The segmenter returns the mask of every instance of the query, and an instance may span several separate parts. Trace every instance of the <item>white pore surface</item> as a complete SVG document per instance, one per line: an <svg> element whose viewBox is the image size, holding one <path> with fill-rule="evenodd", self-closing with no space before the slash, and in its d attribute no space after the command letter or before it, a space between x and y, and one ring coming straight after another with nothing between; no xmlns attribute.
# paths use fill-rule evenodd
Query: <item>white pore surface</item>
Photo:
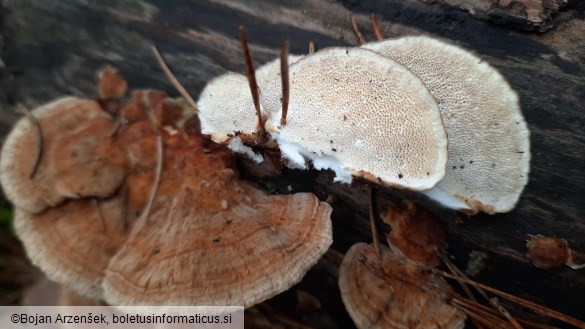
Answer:
<svg viewBox="0 0 585 329"><path fill-rule="evenodd" d="M266 115L279 111L282 107L282 81L280 67L280 60L277 59L260 67L256 72L257 83L258 83L260 90L260 100ZM288 55L288 62L290 66L304 56L298 55Z"/></svg>
<svg viewBox="0 0 585 329"><path fill-rule="evenodd" d="M257 116L248 82L247 77L238 73L229 72L210 81L203 90L197 102L202 133L210 135L213 140L219 143L227 141L229 137L227 135L239 131L250 133L255 131L257 126Z"/></svg>
<svg viewBox="0 0 585 329"><path fill-rule="evenodd" d="M238 73L228 72L210 81L203 90L197 102L202 133L209 135L215 142L224 143L229 139L228 135L238 131L249 133L255 132L257 128L257 116L248 81L246 76ZM256 76L260 94L261 111L265 115L282 107L282 86L280 70L280 61L277 59L260 67L256 72ZM289 55L288 60L289 64L294 63L303 56L298 55Z"/></svg>
<svg viewBox="0 0 585 329"><path fill-rule="evenodd" d="M368 44L362 47L373 50L404 65L422 79L437 101L449 137L447 172L445 178L438 183L437 187L445 193L439 194L431 190L425 194L449 207L457 209L463 208L455 200L464 201L471 209L485 211L489 213L510 211L514 206L528 180L530 154L529 131L520 110L518 98L516 94L499 72L481 59L465 50L428 37L408 37Z"/></svg>
<svg viewBox="0 0 585 329"><path fill-rule="evenodd" d="M447 138L436 102L421 80L401 65L374 52L359 48L329 48L304 57L290 66L290 103L286 126L280 127L281 110L275 112L267 122L267 129L284 149L283 154L295 163L303 163L302 156L314 160L314 167L329 168L335 170L340 181L347 181L348 174L359 176L381 184L419 190L432 188L444 175L447 158Z"/></svg>

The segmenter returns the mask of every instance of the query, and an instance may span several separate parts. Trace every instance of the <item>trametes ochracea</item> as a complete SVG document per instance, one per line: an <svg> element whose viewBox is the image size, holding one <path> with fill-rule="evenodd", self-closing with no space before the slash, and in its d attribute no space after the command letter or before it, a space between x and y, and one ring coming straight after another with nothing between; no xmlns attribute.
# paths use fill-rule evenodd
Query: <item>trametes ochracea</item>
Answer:
<svg viewBox="0 0 585 329"><path fill-rule="evenodd" d="M199 133L190 133L189 122L163 91L135 91L130 101L103 98L97 101L70 97L62 98L34 110L16 124L3 146L0 161L0 182L8 198L15 205L14 227L32 262L43 270L49 278L87 297L101 299L112 305L243 305L248 307L272 297L296 284L327 250L332 242L331 206L309 193L286 195L268 195L251 184L240 180L232 153L224 146L213 142ZM114 117L107 113L106 109L115 109ZM121 77L114 85L126 84Z"/></svg>
<svg viewBox="0 0 585 329"><path fill-rule="evenodd" d="M259 83L260 104L268 132L277 144L289 167L306 168L309 159L315 169L332 169L336 174L336 182L351 182L353 174L378 184L420 191L445 206L472 214L481 211L491 214L510 211L514 206L528 180L530 154L528 128L521 113L517 96L497 70L466 50L429 37L420 36L387 40L364 45L360 48L328 48L306 56L290 56L290 99L282 96L281 80L275 61L259 69L263 73ZM198 106L203 131L217 141L231 143L233 148L261 160L260 155L230 138L236 132L253 133L258 125L245 76L229 73L211 81L199 97ZM274 107L284 101L290 102L288 114L280 107Z"/></svg>

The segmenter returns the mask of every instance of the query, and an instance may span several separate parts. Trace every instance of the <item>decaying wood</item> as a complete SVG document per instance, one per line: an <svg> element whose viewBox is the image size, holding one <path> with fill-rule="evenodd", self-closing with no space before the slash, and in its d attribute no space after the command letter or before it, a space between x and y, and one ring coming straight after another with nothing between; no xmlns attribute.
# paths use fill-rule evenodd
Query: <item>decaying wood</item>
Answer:
<svg viewBox="0 0 585 329"><path fill-rule="evenodd" d="M568 0L420 0L424 2L436 4L443 4L464 10L476 17L502 24L508 24L522 29L531 30L546 31L553 27L553 17L563 6L567 5Z"/></svg>
<svg viewBox="0 0 585 329"><path fill-rule="evenodd" d="M492 216L483 215L467 218L435 206L419 194L385 189L377 193L378 210L387 205L400 205L403 199L411 199L428 208L440 218L447 231L450 253L456 265L463 269L473 251L487 253L486 267L472 279L546 306L581 320L585 319L585 306L582 293L585 289L585 272L565 268L548 271L534 267L526 256L526 239L535 234L565 238L575 250L585 250L585 207L582 202L585 191L585 111L585 8L575 0L560 9L558 1L465 1L474 6L476 15L481 16L481 7L492 18L503 12L508 17L519 17L535 29L551 26L551 30L541 34L520 32L510 27L511 21L498 26L473 17L464 11L441 5L445 3L460 4L464 1L437 1L432 4L415 1L390 0L338 1L301 0L293 2L208 0L204 1L147 1L129 0L102 2L71 0L67 2L4 0L0 9L1 31L5 41L1 56L7 67L0 69L0 142L5 137L18 115L13 105L19 100L31 108L66 94L95 97L96 71L107 64L117 67L131 86L174 91L149 49L156 44L175 74L195 99L207 81L227 71L246 72L237 33L240 25L247 25L249 45L257 66L276 58L284 40L291 40L291 54L307 53L307 44L314 42L317 49L332 46L354 46L359 43L352 30L351 14L368 42L376 39L371 26L371 13L375 12L382 33L386 38L423 34L439 37L469 49L500 70L520 96L522 109L530 127L532 155L530 181L516 209L509 213ZM343 307L337 286L338 258L355 242L371 240L368 218L368 193L366 185L350 187L331 183L332 174L284 170L282 177L260 178L244 171L243 176L271 192L288 193L313 190L323 201L330 195L336 195L333 216L334 234L333 257L330 253L295 288L270 300L271 307L309 326L328 328L344 327L351 322ZM296 293L299 289L309 292L321 301L322 308L310 314L295 314Z"/></svg>

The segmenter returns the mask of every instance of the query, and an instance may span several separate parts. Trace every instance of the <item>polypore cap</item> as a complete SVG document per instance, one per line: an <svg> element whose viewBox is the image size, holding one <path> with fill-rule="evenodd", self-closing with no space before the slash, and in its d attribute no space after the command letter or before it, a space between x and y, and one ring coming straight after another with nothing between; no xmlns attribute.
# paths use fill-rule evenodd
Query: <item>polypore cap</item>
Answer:
<svg viewBox="0 0 585 329"><path fill-rule="evenodd" d="M344 258L339 271L339 286L343 302L349 314L358 328L463 328L465 317L464 313L445 302L447 295L441 291L451 289L441 278L420 270L409 264L403 262L386 247L381 246L381 255L377 255L373 245L358 243L350 248ZM437 287L437 290L425 288L429 286Z"/></svg>
<svg viewBox="0 0 585 329"><path fill-rule="evenodd" d="M530 154L529 131L520 109L517 95L498 71L477 56L463 49L429 37L419 36L388 40L367 44L363 46L398 62L406 67L420 77L438 102L449 140L448 148L449 156L446 176L427 195L448 207L458 209L467 209L471 212L484 211L488 213L507 212L513 208L528 180Z"/></svg>
<svg viewBox="0 0 585 329"><path fill-rule="evenodd" d="M119 187L125 177L127 159L124 150L113 142L110 136L115 125L111 117L103 111L97 102L70 97L65 97L52 102L33 110L32 114L39 123L42 137L42 150L35 176L29 177L30 170L37 160L35 149L41 148L36 139L35 129L29 118L23 118L18 121L4 143L0 160L0 180L8 199L14 203L16 207L32 212L38 212L49 206L55 206L67 198L76 198L88 196L108 197Z"/></svg>
<svg viewBox="0 0 585 329"><path fill-rule="evenodd" d="M233 134L238 131L248 132L252 132L256 131L258 120L253 101L246 76L238 73L229 72L225 74L215 78L208 83L202 92L197 102L202 133L210 135L213 140L219 143L223 143L229 139L228 135Z"/></svg>
<svg viewBox="0 0 585 329"><path fill-rule="evenodd" d="M260 67L256 72L257 79L260 90L260 100L264 111L266 115L270 115L271 113L279 111L282 107L282 85L280 60L276 59ZM304 56L299 55L288 55L288 64L290 65L296 62Z"/></svg>
<svg viewBox="0 0 585 329"><path fill-rule="evenodd" d="M106 302L116 305L238 305L251 306L287 289L299 281L306 272L331 245L331 207L311 194L305 193L292 195L270 196L248 184L239 180L231 152L225 147L214 143L201 136L189 136L177 134L165 139L165 152L164 171L147 220L137 222L126 243L112 259L106 273L104 284Z"/></svg>
<svg viewBox="0 0 585 329"><path fill-rule="evenodd" d="M535 266L546 269L551 269L560 267L565 264L573 269L578 269L585 268L585 254L570 248L566 240L554 237L547 237L539 235L535 235L527 242L528 256Z"/></svg>
<svg viewBox="0 0 585 329"><path fill-rule="evenodd" d="M70 200L56 207L47 209L37 214L32 214L20 208L16 208L14 222L16 234L22 241L30 259L37 266L52 280L91 298L103 298L101 284L105 270L112 256L117 252L124 240L126 231L123 227L124 223L120 218L123 208L122 197L116 197L107 201L99 202L90 199Z"/></svg>
<svg viewBox="0 0 585 329"><path fill-rule="evenodd" d="M252 133L256 131L258 120L248 82L247 77L239 73L229 72L210 81L203 90L197 102L201 123L202 133L211 136L214 141L224 143L229 139L228 135L237 132ZM282 101L282 87L280 75L280 61L277 59L260 67L256 72L257 81L260 92L261 109L264 115L269 115L269 113L280 109ZM289 63L293 63L303 56L289 55L288 59Z"/></svg>
<svg viewBox="0 0 585 329"><path fill-rule="evenodd" d="M386 207L380 216L384 222L392 227L392 231L387 236L387 240L391 248L396 254L404 257L409 261L421 267L435 267L440 264L440 260L437 254L443 251L446 246L446 236L439 222L428 212L420 208L416 207L415 203L408 200L405 208L391 207Z"/></svg>
<svg viewBox="0 0 585 329"><path fill-rule="evenodd" d="M109 65L100 70L99 75L98 92L101 99L117 99L122 97L127 93L128 87L126 80L119 74L118 70L113 67Z"/></svg>
<svg viewBox="0 0 585 329"><path fill-rule="evenodd" d="M431 188L444 176L447 157L447 138L436 102L420 79L404 67L374 52L360 48L328 48L305 57L290 66L290 99L287 125L280 127L280 110L267 121L267 128L280 144L294 143L319 156L331 156L336 158L346 172L363 177L377 183L419 190Z"/></svg>

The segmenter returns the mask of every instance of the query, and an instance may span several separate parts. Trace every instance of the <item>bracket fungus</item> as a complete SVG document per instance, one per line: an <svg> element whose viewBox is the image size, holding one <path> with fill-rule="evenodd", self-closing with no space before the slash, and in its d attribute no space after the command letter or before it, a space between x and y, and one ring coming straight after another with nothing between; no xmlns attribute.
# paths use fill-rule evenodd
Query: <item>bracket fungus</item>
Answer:
<svg viewBox="0 0 585 329"><path fill-rule="evenodd" d="M283 97L282 93L281 72L281 63L280 59L276 59L258 68L256 73L260 90L260 101L264 110L267 115L277 112L282 108L282 103ZM288 55L287 62L289 66L305 56L299 55Z"/></svg>
<svg viewBox="0 0 585 329"><path fill-rule="evenodd" d="M258 127L258 119L256 115L253 99L250 94L250 88L246 76L238 73L228 72L208 82L198 98L197 103L203 134L210 135L213 140L219 143L226 143L234 133L241 132L249 134L255 133ZM280 78L280 63L278 59L261 66L256 72L262 113L265 118L270 115L281 107L282 93ZM288 55L288 63L293 63L303 57L299 55Z"/></svg>
<svg viewBox="0 0 585 329"><path fill-rule="evenodd" d="M102 281L104 272L112 258L127 238L128 231L143 210L148 198L148 192L153 180L156 155L148 149L155 148L154 139L157 132L144 114L147 107L144 101L154 97L155 92L135 92L133 101L121 108L121 116L126 123L113 134L114 124L107 129L86 131L82 138L71 138L64 149L76 149L83 148L85 139L104 134L108 136L110 144L123 153L127 159L126 170L119 184L111 194L102 197L66 198L64 202L49 207L37 213L32 213L16 204L14 223L16 233L22 241L32 262L43 270L50 279L67 286L85 296L98 299L103 297ZM87 156L85 168L91 170L101 162L100 158ZM65 177L65 181L78 179L82 180L85 173L80 170L70 173L70 178ZM93 126L97 122L103 121L100 115L78 124ZM93 171L93 178L107 180L109 173L101 171ZM73 114L68 111L76 111L76 107L64 107L61 115L67 117ZM55 185L63 184L64 176L55 176ZM94 103L86 100L75 100L79 102ZM4 188L8 187L2 182Z"/></svg>
<svg viewBox="0 0 585 329"><path fill-rule="evenodd" d="M518 97L498 71L478 57L465 50L432 38L421 36L386 40L363 45L362 47L375 51L403 65L419 77L428 88L437 101L448 136L448 148L449 156L446 175L434 188L425 192L427 196L450 208L463 210L472 213L483 211L490 214L510 211L514 206L528 180L530 154L529 131L520 109Z"/></svg>
<svg viewBox="0 0 585 329"><path fill-rule="evenodd" d="M215 78L209 82L201 93L197 103L201 125L202 133L210 136L215 142L223 143L229 140L229 135L233 134L237 131L241 131L249 133L256 131L258 122L253 102L248 85L248 81L245 75L233 72L229 72L225 74Z"/></svg>
<svg viewBox="0 0 585 329"><path fill-rule="evenodd" d="M117 99L121 98L127 93L128 85L124 78L119 74L118 70L111 66L107 66L99 72L99 76L98 91L100 99L106 100Z"/></svg>
<svg viewBox="0 0 585 329"><path fill-rule="evenodd" d="M68 198L92 197L106 197L112 194L122 183L126 173L127 159L123 150L112 141L111 135L115 125L110 115L103 111L97 102L70 97L65 97L35 109L31 113L39 123L42 145L38 145L34 126L29 118L23 118L18 121L3 145L0 161L0 180L8 199L18 207L34 213L56 205ZM30 169L38 165L34 176L30 175ZM35 151L35 148L42 148L40 158Z"/></svg>
<svg viewBox="0 0 585 329"><path fill-rule="evenodd" d="M201 121L201 132L210 136L214 141L225 144L234 152L244 154L256 162L261 163L266 157L272 165L276 172L280 172L280 153L274 142L269 137L265 129L266 119L271 116L276 104L282 103L286 113L288 94L288 62L297 60L302 56L288 55L289 45L287 41L281 51L279 59L267 64L259 70L260 80L257 79L251 54L248 45L245 26L240 26L240 36L247 72L246 80L248 84L243 83L244 77L240 74L230 72L209 82L201 94L197 104ZM255 117L248 113L252 109L257 113ZM278 85L281 85L280 92L274 88ZM262 89L267 92L263 97ZM281 84L277 83L280 76Z"/></svg>
<svg viewBox="0 0 585 329"><path fill-rule="evenodd" d="M238 179L231 152L201 136L189 136L179 134L165 139L165 151L164 171L148 219L136 223L126 243L112 259L106 271L104 282L106 300L117 305L239 305L250 306L281 292L299 281L306 272L328 248L331 242L330 206L308 193L280 196L269 196Z"/></svg>
<svg viewBox="0 0 585 329"><path fill-rule="evenodd" d="M380 184L420 190L431 188L444 176L447 157L447 138L436 102L420 79L402 66L372 51L359 48L327 48L305 57L290 66L290 99L287 125L281 126L279 111L267 121L267 129L279 144L282 154L299 167L306 168L305 157L311 159L316 169L332 168L336 173L336 181L348 182L352 179L351 175L359 176Z"/></svg>
<svg viewBox="0 0 585 329"><path fill-rule="evenodd" d="M387 241L393 252L404 257L415 264L424 267L435 267L439 265L441 261L437 255L438 252L442 252L446 245L446 236L441 226L430 213L416 207L413 201L408 201L405 208L387 207L380 215L383 221L392 227L392 231L387 235Z"/></svg>
<svg viewBox="0 0 585 329"><path fill-rule="evenodd" d="M533 235L526 245L528 250L528 256L535 266L545 269L551 269L561 267L562 265L566 265L575 270L585 268L585 254L570 248L566 240L554 237L547 237L539 235Z"/></svg>
<svg viewBox="0 0 585 329"><path fill-rule="evenodd" d="M33 214L16 207L14 223L16 233L23 243L28 256L35 265L41 268L50 279L66 286L87 297L98 299L103 297L103 291L101 287L104 271L107 267L111 258L117 251L125 240L127 232L124 228L124 223L121 219L124 207L122 196L117 196L109 200L99 202L89 199L69 200L56 207L47 209L39 213ZM126 206L129 215L131 208L134 212L139 209Z"/></svg>
<svg viewBox="0 0 585 329"><path fill-rule="evenodd" d="M331 207L309 193L272 196L239 179L233 155L225 146L215 143L199 133L186 133L189 127L180 127L181 111L168 103L166 93L151 90L134 92L131 102L119 106L121 126L84 131L86 136L108 136L107 141L122 152L124 173L118 185L110 194L99 197L93 196L65 195L61 203L53 202L34 213L16 203L15 227L32 261L52 279L90 297L101 298L112 305L253 305L286 290L299 281L326 251L332 242ZM43 174L45 158L52 154L52 141L71 137L68 132L96 126L110 116L94 102L73 99L74 105L81 101L89 112L101 111L105 116L95 114L70 123L67 130L58 131L54 126L64 120L43 123L45 132L56 132L49 140L48 149L43 155L37 176ZM84 138L70 138L67 147L76 150L85 147ZM93 180L107 179L111 173L96 169L90 173ZM84 168L93 168L101 163L101 157L85 158ZM78 111L77 106L62 108L61 115L67 118ZM67 178L56 174L51 184L59 185ZM70 172L71 177L86 177L88 173ZM13 159L6 159L2 158L7 167L13 167ZM11 181L2 179L3 188Z"/></svg>
<svg viewBox="0 0 585 329"><path fill-rule="evenodd" d="M465 323L465 313L447 303L448 295L443 292L451 289L442 278L421 270L409 264L402 261L387 248L382 246L382 254L378 255L372 245L357 243L350 248L344 258L339 271L339 285L343 302L349 314L358 328L463 328Z"/></svg>

